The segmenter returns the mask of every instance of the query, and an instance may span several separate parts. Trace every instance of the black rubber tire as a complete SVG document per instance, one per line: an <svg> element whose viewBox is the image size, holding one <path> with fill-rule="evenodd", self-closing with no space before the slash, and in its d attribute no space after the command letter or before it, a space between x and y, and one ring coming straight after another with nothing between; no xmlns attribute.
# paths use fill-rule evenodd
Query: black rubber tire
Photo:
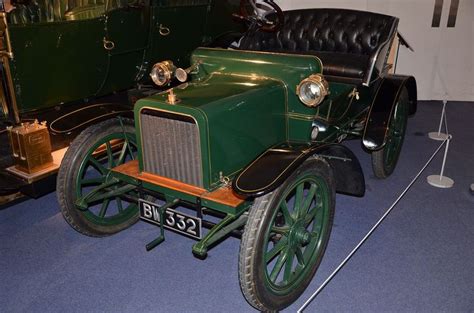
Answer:
<svg viewBox="0 0 474 313"><path fill-rule="evenodd" d="M327 162L320 159L309 159L304 163L278 188L274 191L261 197L257 198L250 209L248 220L245 227L240 246L239 261L239 279L242 292L248 303L258 310L266 312L272 312L281 310L293 303L304 291L310 283L318 268L324 254L329 238L334 218L335 202L335 183L331 169ZM275 209L286 189L297 179L299 175L310 171L323 178L330 190L329 201L329 226L318 257L314 266L297 287L291 292L283 296L274 294L266 288L263 281L261 267L257 265L262 261L262 254L263 252L261 248L265 230Z"/></svg>
<svg viewBox="0 0 474 313"><path fill-rule="evenodd" d="M78 135L72 142L64 156L58 173L56 190L61 212L64 218L71 227L82 234L93 237L102 237L111 235L121 231L131 226L137 222L139 217L138 210L131 218L120 224L109 226L97 225L85 218L81 211L77 209L74 203L76 199L74 182L78 174L80 163L86 156L89 149L97 142L109 134L123 131L122 127L118 118L114 118L93 125L87 128ZM135 133L134 120L122 118L123 127L127 133Z"/></svg>
<svg viewBox="0 0 474 313"><path fill-rule="evenodd" d="M403 117L404 121L404 127L402 131L403 132L400 145L398 151L395 152L394 160L391 164L387 164L386 160L385 155L386 146L379 150L371 152L372 162L372 167L375 177L382 179L389 177L393 172L398 162L399 155L403 145L407 122L408 116L408 111L409 99L408 90L404 87L403 87L396 105L404 105L406 114L405 113Z"/></svg>

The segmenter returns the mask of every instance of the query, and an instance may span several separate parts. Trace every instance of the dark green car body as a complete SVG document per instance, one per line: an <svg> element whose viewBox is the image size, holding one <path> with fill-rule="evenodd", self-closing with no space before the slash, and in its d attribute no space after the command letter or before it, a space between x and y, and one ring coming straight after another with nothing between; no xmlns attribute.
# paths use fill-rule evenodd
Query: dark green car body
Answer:
<svg viewBox="0 0 474 313"><path fill-rule="evenodd" d="M408 116L416 112L417 96L415 77L389 72L394 64L388 62L397 32L398 18L375 13L337 9L310 9L283 12L272 0L262 2L271 7L280 24L267 21L268 27L252 28L243 35L236 49L198 48L190 56L188 69L178 68L166 60L154 65L150 74L156 85L170 87L138 100L134 107L134 123L121 117L87 129L77 137L66 154L58 176L57 194L63 216L74 229L88 236L108 236L129 227L139 219L159 226L159 236L145 246L149 251L165 241L165 227L198 240L192 247L192 252L199 257L206 257L208 250L231 234L240 237L239 270L240 287L248 303L260 311L278 311L292 304L308 286L320 263L329 240L334 214L336 192L361 197L365 192L365 179L357 157L341 142L347 139L359 139L363 148L372 155L372 165L376 178L386 178L393 172L402 147Z"/></svg>
<svg viewBox="0 0 474 313"><path fill-rule="evenodd" d="M289 154L290 158L273 164L278 168L292 162L299 164L310 155L332 151L330 147L339 143L342 136L353 135L363 136L365 129L354 131L354 122L364 120L374 103L374 90L369 88L356 94L357 85L329 82L330 93L319 106L312 108L303 105L296 94L296 86L308 75L322 72L322 62L315 56L206 48L198 48L191 56L191 63L199 65L188 82L172 89L178 100L174 105L168 102L169 90L138 101L134 109L138 155L138 172L159 174L145 166L145 159L153 156L144 152L150 148L151 140L157 141L165 139L156 135L155 131L169 137L175 136L168 144L176 143L176 147L164 146L174 158L185 157L191 153L185 146L179 144L180 140L189 137L199 139L198 158L186 159L187 165L183 171L195 166L202 172L202 179L192 184L210 193L236 181L261 159L268 151L277 150L281 147L282 155ZM246 210L252 201L244 202L234 207L182 192L125 175L118 170L112 173L126 183L140 185L145 189L160 193L167 199L179 199L194 203L199 203L211 209L237 216ZM144 132L142 122L144 116L154 113L170 120L186 119L190 124L195 124L197 137L189 133L181 133L158 128ZM268 193L276 186L260 186L266 190L257 193L233 188L245 198ZM348 172L339 174L338 179L354 180L356 184L363 185L363 177ZM311 138L311 132L316 120L325 124L326 128L319 131L317 138ZM362 196L364 185L339 191ZM260 172L258 178L267 175L282 180L288 173L277 172L271 174ZM345 157L360 169L356 158L347 151ZM182 173L183 180L176 176L171 178L186 183L186 174Z"/></svg>
<svg viewBox="0 0 474 313"><path fill-rule="evenodd" d="M167 104L167 94L163 93L152 97L140 100L135 107L136 128L138 132L139 154L141 150L140 117L142 108L148 108L190 116L197 121L201 140L201 152L203 156L203 188L212 189L220 184L219 180L222 175L231 178L270 147L286 142L298 142L305 143L313 141L310 137L314 119L331 120L336 127L328 127L327 131L321 133L316 140L322 142L335 142L345 127L367 109L370 103L360 101L356 106L352 106L351 92L357 86L346 84L330 83L331 93L318 108L310 108L303 105L296 94L296 87L302 79L312 74L322 72L321 60L312 56L281 54L274 54L201 48L194 52L190 62L202 64L190 82L185 85L174 89L181 102L176 105ZM140 168L143 169L142 158L139 158Z"/></svg>

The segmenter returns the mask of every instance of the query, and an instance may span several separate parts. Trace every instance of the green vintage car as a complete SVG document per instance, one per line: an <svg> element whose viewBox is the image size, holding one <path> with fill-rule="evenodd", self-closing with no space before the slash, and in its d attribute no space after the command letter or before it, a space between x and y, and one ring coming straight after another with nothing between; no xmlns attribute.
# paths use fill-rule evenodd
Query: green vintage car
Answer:
<svg viewBox="0 0 474 313"><path fill-rule="evenodd" d="M150 250L164 240L166 228L198 240L191 248L196 256L205 257L209 249L229 235L240 236L239 277L242 291L249 304L262 311L274 311L287 307L299 297L310 282L320 263L327 245L333 222L336 192L362 197L365 192L364 176L356 156L340 142L347 138L359 138L363 146L372 156L372 166L376 177L385 178L393 172L402 146L408 116L416 111L417 97L416 82L413 77L390 74L389 52L397 34L398 18L375 13L338 9L309 9L282 12L271 0L258 4L250 3L256 11L248 15L248 6L242 5L241 17L251 25L236 49L199 48L192 53L189 68L179 68L168 60L155 64L150 73L157 86L166 86L178 80L181 84L138 101L134 108L134 122L124 118L111 119L88 128L75 139L66 154L58 176L57 193L64 217L75 230L90 236L106 236L127 228L139 219L159 226L160 235L145 247Z"/></svg>
<svg viewBox="0 0 474 313"><path fill-rule="evenodd" d="M25 193L35 197L55 189L55 176L64 153L70 142L86 127L119 114L132 117L133 102L155 90L148 74L153 64L162 59L169 59L181 66L187 66L191 52L198 46L209 45L228 45L243 26L231 18L232 13L239 10L239 0L19 0L0 2L0 134L2 142L0 149L0 204ZM7 126L11 130L12 138L8 138Z"/></svg>

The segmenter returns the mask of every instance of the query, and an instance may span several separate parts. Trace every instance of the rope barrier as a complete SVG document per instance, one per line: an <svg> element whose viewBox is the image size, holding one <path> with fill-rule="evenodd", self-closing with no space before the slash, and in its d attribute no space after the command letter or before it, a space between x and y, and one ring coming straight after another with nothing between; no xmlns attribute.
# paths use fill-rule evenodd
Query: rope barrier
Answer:
<svg viewBox="0 0 474 313"><path fill-rule="evenodd" d="M442 147L449 139L445 139L435 151L426 163L418 173L404 190L384 214L356 246L348 255L339 265L320 286L310 297L296 312L301 313L315 298L327 285L334 277L345 265L350 259L365 242L372 234L389 214L402 198L408 191L432 161L438 153Z"/></svg>

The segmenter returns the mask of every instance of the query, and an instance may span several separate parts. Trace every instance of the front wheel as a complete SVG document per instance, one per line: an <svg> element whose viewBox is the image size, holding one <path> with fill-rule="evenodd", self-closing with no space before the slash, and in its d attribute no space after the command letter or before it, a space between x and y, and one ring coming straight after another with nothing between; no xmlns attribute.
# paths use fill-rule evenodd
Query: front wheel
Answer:
<svg viewBox="0 0 474 313"><path fill-rule="evenodd" d="M127 228L138 220L137 193L133 190L112 198L106 198L90 204L87 209L81 209L74 202L107 181L111 169L130 160L135 158L137 149L133 121L126 119L122 119L122 124L118 118L99 123L85 129L70 145L62 161L57 178L57 196L61 211L65 219L74 229L83 234L97 237L110 235ZM100 192L106 192L121 186L118 184Z"/></svg>
<svg viewBox="0 0 474 313"><path fill-rule="evenodd" d="M240 247L239 262L239 276L241 289L248 302L258 310L267 311L274 311L283 309L295 301L304 291L314 275L322 259L330 234L334 215L335 197L335 186L331 169L325 161L314 159L307 161L301 166L287 179L285 183L273 192L256 199L250 210L248 221L245 228Z"/></svg>

